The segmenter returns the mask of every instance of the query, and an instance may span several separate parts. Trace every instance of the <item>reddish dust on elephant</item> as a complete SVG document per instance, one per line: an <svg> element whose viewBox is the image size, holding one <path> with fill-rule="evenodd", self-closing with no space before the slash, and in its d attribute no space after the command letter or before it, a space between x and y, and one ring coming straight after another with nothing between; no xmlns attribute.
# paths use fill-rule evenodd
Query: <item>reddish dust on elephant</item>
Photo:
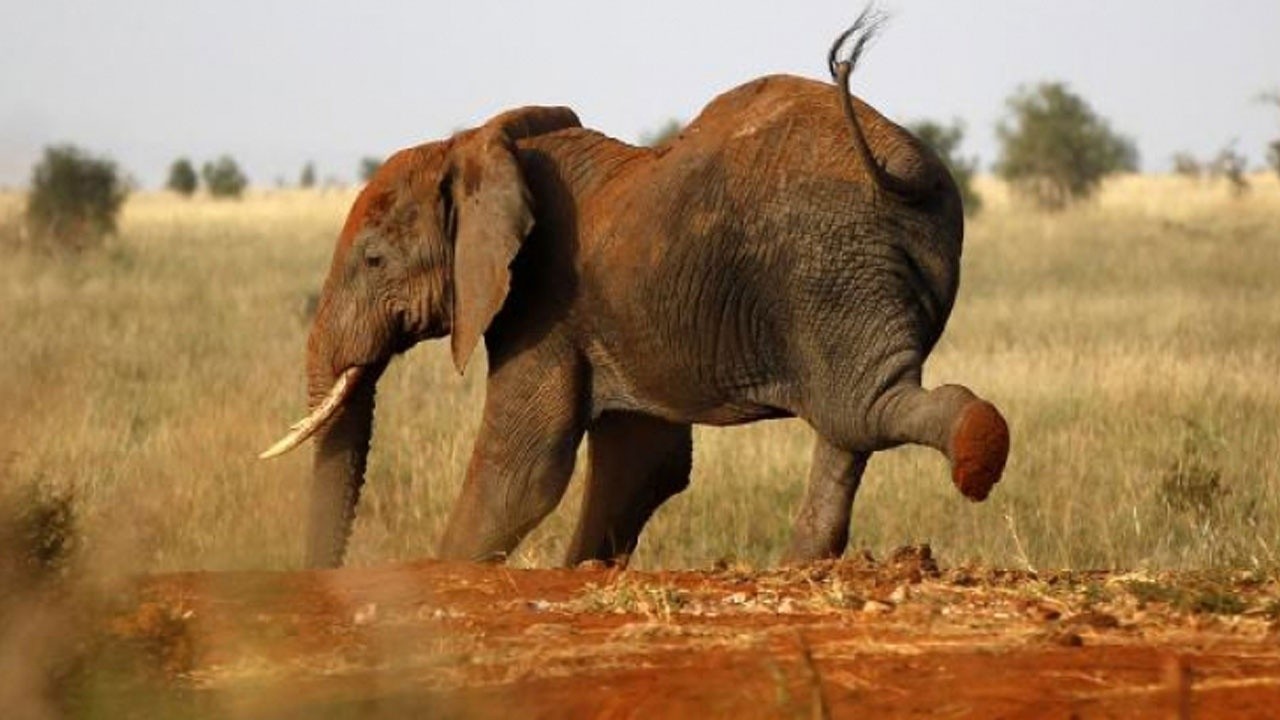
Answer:
<svg viewBox="0 0 1280 720"><path fill-rule="evenodd" d="M502 560L561 502L584 438L590 465L578 525L566 552L566 564L628 557L653 512L689 484L693 424L730 425L783 417L801 417L815 432L811 471L784 560L795 563L839 557L847 546L852 505L870 454L905 444L925 445L947 456L957 490L973 500L985 499L1002 474L1009 448L1009 430L997 408L964 386L922 387L923 365L944 330L958 291L964 224L960 195L945 166L923 142L849 94L849 75L876 27L866 13L830 47L831 84L781 74L753 80L717 97L675 138L656 148L631 146L584 127L568 107L525 107L502 113L480 127L394 154L360 193L338 241L308 341L307 372L312 412L264 456L276 455L316 435L308 556L310 566L340 565L365 478L378 379L391 359L423 340L449 336L456 368L464 370L482 335L489 362L484 413L462 489L441 540L438 556L458 560Z"/></svg>
<svg viewBox="0 0 1280 720"><path fill-rule="evenodd" d="M948 458L955 488L973 501L985 499L1005 468L1010 432L996 406L960 384L923 388L923 365L945 327L957 295L964 224L960 196L946 167L926 145L849 93L849 77L875 27L865 14L830 49L832 84L788 76L761 77L716 97L676 138L655 149L631 146L587 129L567 107L525 107L503 113L479 127L394 154L356 200L336 247L307 345L311 411L267 456L316 438L307 563L320 567L341 565L367 466L377 382L388 362L420 341L449 336L455 364L463 372L482 335L488 357L485 408L466 478L434 561L387 569L168 577L145 585L138 608L117 618L113 631L122 643L134 642L212 707L245 717L321 713L501 717L627 717L830 715L837 710L960 709L1010 693L993 707L1026 712L1053 685L1050 707L1129 707L1084 681L981 683L1015 657L1020 669L1070 674L1103 651L1160 669L1163 655L1109 627L1107 639L1069 596L1037 603L1018 599L977 578L942 577L926 551L908 551L886 566L863 559L836 562L848 545L852 503L871 454L908 443L931 447ZM623 570L651 514L690 482L693 424L729 425L783 417L800 417L814 430L814 460L784 558L794 569L757 573L742 569L648 574ZM585 438L588 464L580 517L564 558L572 570L520 570L455 562L504 559L560 501ZM1123 671L1101 682L1119 688L1147 681L1145 671ZM998 613L1015 613L1001 635L989 631Z"/></svg>

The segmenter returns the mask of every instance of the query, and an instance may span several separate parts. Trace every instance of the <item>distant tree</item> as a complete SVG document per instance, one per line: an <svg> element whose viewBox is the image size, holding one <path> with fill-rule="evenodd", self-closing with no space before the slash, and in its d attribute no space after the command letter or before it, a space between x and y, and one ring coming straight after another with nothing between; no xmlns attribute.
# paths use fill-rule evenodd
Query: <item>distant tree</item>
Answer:
<svg viewBox="0 0 1280 720"><path fill-rule="evenodd" d="M50 245L50 249L81 250L100 244L105 235L115 232L118 212L129 192L114 162L106 158L96 157L77 147L67 144L45 148L41 161L33 168L26 208L28 226L33 237Z"/></svg>
<svg viewBox="0 0 1280 720"><path fill-rule="evenodd" d="M1122 171L1136 171L1138 163L1137 148L1131 140L1114 132L1107 121L1096 114L1086 101L1059 82L1045 82L1030 88L1021 88L1007 100L1008 117L1000 121L996 129L1001 148L995 171L1017 190L1044 209L1061 209L1072 202L1090 197L1106 175Z"/></svg>
<svg viewBox="0 0 1280 720"><path fill-rule="evenodd" d="M1267 164L1278 174L1280 174L1280 137L1269 143L1267 150ZM1259 95L1257 100L1265 104L1273 105L1280 110L1280 89L1276 89Z"/></svg>
<svg viewBox="0 0 1280 720"><path fill-rule="evenodd" d="M379 157L367 156L360 160L358 172L358 176L361 182L367 183L374 175L382 164L382 160Z"/></svg>
<svg viewBox="0 0 1280 720"><path fill-rule="evenodd" d="M166 187L170 190L187 197L193 195L198 185L198 176L194 167L190 160L184 157L176 160L170 166Z"/></svg>
<svg viewBox="0 0 1280 720"><path fill-rule="evenodd" d="M1224 179L1228 182L1233 195L1239 197L1251 189L1246 175L1247 169L1247 159L1235 149L1238 141L1234 139L1221 149L1212 164L1211 173L1214 177L1219 177Z"/></svg>
<svg viewBox="0 0 1280 720"><path fill-rule="evenodd" d="M981 198L974 190L972 181L978 165L977 157L967 158L959 156L959 149L964 136L964 126L961 120L955 118L949 126L930 120L919 121L908 126L911 132L933 149L939 156L950 171L960 192L964 209L966 215L976 215L981 209Z"/></svg>
<svg viewBox="0 0 1280 720"><path fill-rule="evenodd" d="M665 143L679 134L683 128L683 124L678 120L673 117L667 120L655 130L642 132L639 137L639 145L654 147Z"/></svg>
<svg viewBox="0 0 1280 720"><path fill-rule="evenodd" d="M212 196L217 197L239 198L247 184L247 179L235 161L228 155L223 155L215 161L205 163L201 172L206 187Z"/></svg>
<svg viewBox="0 0 1280 720"><path fill-rule="evenodd" d="M299 177L299 187L306 189L312 188L316 183L316 170L313 162L308 161L304 166Z"/></svg>
<svg viewBox="0 0 1280 720"><path fill-rule="evenodd" d="M1175 174L1185 177L1194 179L1198 178L1203 174L1204 170L1203 164L1198 160L1190 152L1182 151L1174 154L1172 158L1173 168Z"/></svg>

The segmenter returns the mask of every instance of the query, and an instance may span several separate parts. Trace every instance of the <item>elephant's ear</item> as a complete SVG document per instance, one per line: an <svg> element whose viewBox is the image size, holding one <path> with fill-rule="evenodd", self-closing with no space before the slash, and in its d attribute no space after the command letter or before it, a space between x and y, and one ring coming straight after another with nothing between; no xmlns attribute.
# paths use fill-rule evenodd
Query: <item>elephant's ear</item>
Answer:
<svg viewBox="0 0 1280 720"><path fill-rule="evenodd" d="M451 334L451 347L455 367L462 373L480 338L502 306L510 287L510 266L534 223L532 199L516 157L515 139L580 125L572 112L565 108L522 108L498 116L477 130L458 137L452 154L450 190L455 214L453 320Z"/></svg>

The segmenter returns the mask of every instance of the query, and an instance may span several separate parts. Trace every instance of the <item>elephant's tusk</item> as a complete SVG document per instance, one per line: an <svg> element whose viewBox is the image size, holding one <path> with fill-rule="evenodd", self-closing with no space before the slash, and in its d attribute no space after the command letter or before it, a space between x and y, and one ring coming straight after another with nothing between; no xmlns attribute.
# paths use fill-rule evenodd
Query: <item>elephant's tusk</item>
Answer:
<svg viewBox="0 0 1280 720"><path fill-rule="evenodd" d="M338 378L326 396L307 417L291 425L289 434L259 455L259 459L269 459L283 454L293 449L309 438L318 428L326 422L343 403L361 374L362 369L356 365L344 371Z"/></svg>

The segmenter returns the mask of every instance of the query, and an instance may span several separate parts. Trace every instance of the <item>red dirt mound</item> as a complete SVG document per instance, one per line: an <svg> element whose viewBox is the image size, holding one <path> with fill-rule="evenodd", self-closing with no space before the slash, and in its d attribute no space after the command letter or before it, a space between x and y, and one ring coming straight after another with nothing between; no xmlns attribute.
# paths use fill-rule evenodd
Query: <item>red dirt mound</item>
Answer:
<svg viewBox="0 0 1280 720"><path fill-rule="evenodd" d="M531 570L425 562L388 567L305 573L195 573L148 578L140 584L138 602L112 618L104 631L106 644L131 648L136 663L190 708L228 717L637 717L1064 717L1159 716L1266 717L1280 712L1280 586L1275 578L1242 574L1152 575L1105 573L1039 574L973 569L937 570L926 548L906 548L883 563L862 558L765 573L730 567L698 572L624 572L607 569Z"/></svg>

